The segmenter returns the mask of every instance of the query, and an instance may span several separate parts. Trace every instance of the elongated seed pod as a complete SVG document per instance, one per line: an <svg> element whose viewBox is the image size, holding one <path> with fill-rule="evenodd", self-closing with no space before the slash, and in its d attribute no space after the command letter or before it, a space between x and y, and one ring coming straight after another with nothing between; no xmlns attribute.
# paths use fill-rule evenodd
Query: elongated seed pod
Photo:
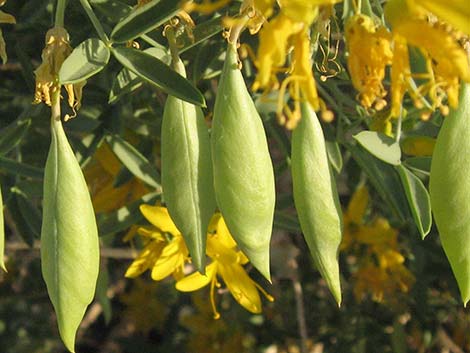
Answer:
<svg viewBox="0 0 470 353"><path fill-rule="evenodd" d="M261 119L248 92L242 75L237 65L237 53L234 44L229 44L216 98L211 138L212 155L214 172L214 184L217 203L232 235L241 249L260 272L269 280L270 276L269 265L269 248L272 229L275 201L275 189L273 168L269 153L266 137Z"/></svg>
<svg viewBox="0 0 470 353"><path fill-rule="evenodd" d="M430 193L432 210L439 233L442 245L456 278L464 305L470 301L470 176L468 170L470 163L470 84L463 84L458 108L450 113L444 120L435 145L431 163L430 182Z"/></svg>
<svg viewBox="0 0 470 353"><path fill-rule="evenodd" d="M341 211L335 183L329 166L324 137L321 126L315 113L307 102L301 105L302 119L292 134L292 144L291 167L294 197L294 201L302 230L314 261L322 276L326 281L339 306L341 303L341 292L339 275L338 252L342 237L342 222Z"/></svg>
<svg viewBox="0 0 470 353"><path fill-rule="evenodd" d="M177 227L181 231L190 252L194 264L202 273L205 268L205 252L207 228L216 206L213 184L213 179L209 132L204 121L204 116L201 108L170 95L167 99L164 111L161 136L162 184L166 203L171 217ZM180 60L173 64L176 71L186 77L185 69L183 64Z"/></svg>
<svg viewBox="0 0 470 353"><path fill-rule="evenodd" d="M41 260L42 272L50 299L55 309L60 335L68 350L74 353L75 335L87 307L94 297L96 283L99 270L99 243L98 234L93 207L86 182L82 173L81 169L69 144L60 120L52 119L52 140L45 167L44 186L43 217L41 233Z"/></svg>

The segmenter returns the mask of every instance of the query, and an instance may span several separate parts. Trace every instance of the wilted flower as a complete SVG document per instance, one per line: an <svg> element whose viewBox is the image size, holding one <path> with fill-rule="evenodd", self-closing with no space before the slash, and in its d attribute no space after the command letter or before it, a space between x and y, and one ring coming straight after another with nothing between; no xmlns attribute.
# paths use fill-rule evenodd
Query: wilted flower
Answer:
<svg viewBox="0 0 470 353"><path fill-rule="evenodd" d="M383 86L382 82L385 76L385 72L386 66L391 64L393 55L391 45L391 34L387 31L385 27L376 25L371 17L360 14L356 14L348 19L346 23L345 34L349 54L348 59L348 67L353 85L359 92L358 99L364 107L369 108L373 106L380 111L386 104L384 98L387 93Z"/></svg>
<svg viewBox="0 0 470 353"><path fill-rule="evenodd" d="M385 7L385 16L392 26L394 45L392 69L392 116L400 116L401 102L404 94L407 90L412 97L416 106L422 107L426 95L431 101L431 110L439 108L444 115L448 113L448 107L444 102L446 98L450 107L456 108L458 104L458 94L461 80L470 83L470 64L467 54L459 42L461 35L449 26L441 22L430 14L423 7L413 5L413 1L399 0L390 0ZM425 80L417 89L412 86L407 45L411 45L420 49L426 61L426 72L418 77Z"/></svg>
<svg viewBox="0 0 470 353"><path fill-rule="evenodd" d="M4 65L7 61L6 45L3 37L1 29L0 30L0 57L2 61ZM0 24L5 23L10 24L14 24L17 22L16 21L15 17L0 10ZM6 0L4 1L0 1L0 6L2 6L5 4Z"/></svg>
<svg viewBox="0 0 470 353"><path fill-rule="evenodd" d="M55 27L46 32L45 47L42 52L42 62L39 67L35 70L36 82L35 94L33 102L35 104L42 102L50 106L51 104L51 93L60 89L58 74L61 67L66 58L71 54L72 50L68 33L63 27ZM74 111L80 108L83 88L87 81L82 81L75 84L68 84L64 85L68 95L68 104Z"/></svg>

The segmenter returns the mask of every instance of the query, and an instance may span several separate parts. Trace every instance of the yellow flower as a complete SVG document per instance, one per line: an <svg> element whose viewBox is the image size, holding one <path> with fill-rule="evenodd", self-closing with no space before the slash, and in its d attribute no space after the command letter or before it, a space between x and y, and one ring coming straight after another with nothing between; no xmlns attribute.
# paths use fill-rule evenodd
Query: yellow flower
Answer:
<svg viewBox="0 0 470 353"><path fill-rule="evenodd" d="M176 288L181 291L186 292L194 291L210 284L210 298L215 320L220 317L215 304L215 288L221 286L217 279L217 275L220 275L231 293L238 303L252 313L261 313L261 300L258 291L259 290L271 301L274 299L264 291L261 286L252 280L245 271L242 265L246 264L248 260L244 254L236 248L236 244L230 234L222 217L218 213L214 217L211 223L215 226L215 233L211 234L211 228L208 236L207 245L207 255L211 257L213 261L206 268L205 275L196 272L176 282Z"/></svg>
<svg viewBox="0 0 470 353"><path fill-rule="evenodd" d="M353 275L355 280L354 287L354 295L358 301L370 294L373 300L378 302L395 300L397 292L408 292L415 280L413 274L404 266L405 259L398 249L398 231L390 226L387 220L381 217L376 217L370 222L366 223L364 219L369 201L369 195L365 186L360 186L353 195L344 216L344 236L340 251L350 250L359 258L357 271Z"/></svg>
<svg viewBox="0 0 470 353"><path fill-rule="evenodd" d="M385 68L392 63L391 34L382 26L377 26L371 18L360 13L349 18L345 27L345 37L348 47L349 55L347 61L350 74L353 85L359 92L358 99L364 107L369 108L373 105L378 111L385 107L386 103L384 99L387 93L383 86L382 82L385 76Z"/></svg>
<svg viewBox="0 0 470 353"><path fill-rule="evenodd" d="M45 47L42 52L42 62L39 67L35 70L36 82L35 94L33 102L35 104L42 102L50 106L51 104L51 93L60 89L58 78L58 74L63 62L71 54L72 50L68 33L63 27L55 27L46 32ZM68 101L69 105L74 111L80 108L83 88L86 83L85 80L78 83L64 85L68 95Z"/></svg>
<svg viewBox="0 0 470 353"><path fill-rule="evenodd" d="M1 29L0 30L0 57L2 61L4 65L7 61L6 45L3 37ZM17 22L16 21L15 17L0 10L0 23L14 24ZM2 6L5 4L6 0L4 1L0 1L0 6Z"/></svg>
<svg viewBox="0 0 470 353"><path fill-rule="evenodd" d="M417 8L421 7L432 13L450 24L459 30L463 31L465 34L470 35L470 7L468 1L469 0L408 0L409 6Z"/></svg>
<svg viewBox="0 0 470 353"><path fill-rule="evenodd" d="M284 0L278 1L280 8L279 14L268 22L264 24L259 34L259 44L257 56L255 63L258 69L258 73L252 87L255 91L262 88L266 93L279 87L276 74L280 72L288 75L280 87L277 112L279 122L289 129L294 129L300 118L300 110L299 101L304 100L308 101L314 110L324 109L324 103L319 99L313 74L310 46L309 28L320 12L321 6L330 6L339 0ZM284 94L288 87L294 103L293 111L284 101ZM285 67L288 53L293 47L293 59L290 67ZM325 112L322 116L325 120L331 120L333 115L329 112Z"/></svg>
<svg viewBox="0 0 470 353"><path fill-rule="evenodd" d="M145 217L154 227L150 228L146 227L140 227L137 232L146 239L146 245L139 255L133 262L128 269L125 275L127 277L136 277L149 269L153 280L158 281L172 274L179 278L181 275L185 261L188 260L189 252L185 244L183 237L171 219L168 212L167 208L159 206L141 205L140 210ZM164 236L165 233L171 236L171 241Z"/></svg>
<svg viewBox="0 0 470 353"><path fill-rule="evenodd" d="M460 35L447 26L429 17L430 14L425 11L421 7L413 6L413 2L409 3L405 0L390 0L385 7L385 13L387 20L391 22L394 42L394 57L392 65L392 116L399 116L401 105L401 99L407 89L418 107L423 106L422 99L428 94L433 110L439 107L444 115L448 112L448 107L443 103L446 96L449 105L454 109L458 104L458 96L460 81L470 82L470 64L467 54L458 41ZM426 73L418 77L427 80L414 92L410 82L408 57L406 45L411 45L420 49L427 63Z"/></svg>

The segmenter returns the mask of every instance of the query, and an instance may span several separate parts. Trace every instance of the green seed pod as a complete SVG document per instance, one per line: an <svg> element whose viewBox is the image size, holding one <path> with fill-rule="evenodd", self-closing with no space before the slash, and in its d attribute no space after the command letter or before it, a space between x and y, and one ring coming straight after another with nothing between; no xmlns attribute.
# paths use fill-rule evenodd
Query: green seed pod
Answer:
<svg viewBox="0 0 470 353"><path fill-rule="evenodd" d="M79 165L65 135L61 121L53 119L52 124L52 140L45 168L44 185L43 218L41 233L41 257L42 273L47 286L48 293L56 313L60 335L68 350L74 352L75 335L87 307L94 297L96 283L99 270L99 245L98 234L93 207L86 183Z"/></svg>
<svg viewBox="0 0 470 353"><path fill-rule="evenodd" d="M162 183L165 199L171 218L184 237L194 264L201 271L205 270L205 254L207 230L211 218L216 206L213 184L213 179L209 132L204 121L204 116L201 108L173 96L169 95L165 105L162 125L161 138ZM177 72L186 77L184 64L179 61L173 65Z"/></svg>
<svg viewBox="0 0 470 353"><path fill-rule="evenodd" d="M470 301L470 178L468 170L470 163L470 84L463 84L459 105L457 109L453 111L445 118L438 136L432 157L430 177L430 192L432 211L440 236L441 242L459 286L462 299L465 305Z"/></svg>
<svg viewBox="0 0 470 353"><path fill-rule="evenodd" d="M307 103L303 103L301 107L302 113L302 119L292 134L291 168L293 185L294 199L301 227L315 263L322 276L326 281L339 306L341 303L341 292L339 275L338 252L342 237L342 219L340 206L335 183L329 166L324 137L321 126L315 113Z"/></svg>
<svg viewBox="0 0 470 353"><path fill-rule="evenodd" d="M237 53L234 45L229 44L224 66L219 84L215 105L211 139L212 155L214 174L214 184L217 203L232 235L241 249L260 272L269 280L270 276L269 263L269 249L273 220L275 201L275 188L273 168L269 153L266 137L261 119L249 94L237 63Z"/></svg>

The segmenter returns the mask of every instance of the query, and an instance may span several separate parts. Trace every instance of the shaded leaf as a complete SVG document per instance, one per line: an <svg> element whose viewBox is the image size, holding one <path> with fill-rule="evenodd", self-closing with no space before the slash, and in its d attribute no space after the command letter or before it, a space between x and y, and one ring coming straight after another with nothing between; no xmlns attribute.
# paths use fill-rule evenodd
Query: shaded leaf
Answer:
<svg viewBox="0 0 470 353"><path fill-rule="evenodd" d="M73 84L85 80L102 70L108 63L110 56L110 50L102 41L96 38L89 38L77 46L62 64L59 73L59 79L61 84Z"/></svg>
<svg viewBox="0 0 470 353"><path fill-rule="evenodd" d="M122 43L132 40L141 35L144 34L161 25L177 14L180 10L180 5L178 1L172 0L154 0L134 10L126 17L115 26L111 34L110 38L113 42Z"/></svg>
<svg viewBox="0 0 470 353"><path fill-rule="evenodd" d="M20 175L26 177L37 179L42 179L44 174L44 170L27 164L18 162L12 159L0 156L0 170L2 170L9 174L16 176Z"/></svg>
<svg viewBox="0 0 470 353"><path fill-rule="evenodd" d="M397 168L399 174L407 197L409 206L414 220L420 234L423 239L430 231L432 223L431 208L430 197L426 188L420 179L400 164Z"/></svg>
<svg viewBox="0 0 470 353"><path fill-rule="evenodd" d="M162 186L159 184L160 176L156 168L133 146L117 135L106 135L106 140L109 144L111 148L118 158L131 172L135 176L156 189L160 191Z"/></svg>
<svg viewBox="0 0 470 353"><path fill-rule="evenodd" d="M153 84L165 92L188 102L201 106L205 106L205 100L201 92L196 88L185 78L174 71L160 60L147 53L131 48L121 47L113 48L112 52L116 59L125 67L140 77Z"/></svg>
<svg viewBox="0 0 470 353"><path fill-rule="evenodd" d="M383 162L372 155L363 148L359 146L350 144L345 144L345 147L350 151L352 156L366 174L374 187L383 200L388 204L394 213L398 216L401 221L406 222L410 215L407 199L397 171L389 164Z"/></svg>
<svg viewBox="0 0 470 353"><path fill-rule="evenodd" d="M139 209L140 205L145 204L153 204L159 197L161 193L154 192L144 195L142 198L128 205L122 207L112 212L98 216L98 225L100 237L114 234L127 229L132 225L137 224L144 218Z"/></svg>
<svg viewBox="0 0 470 353"><path fill-rule="evenodd" d="M7 153L12 150L15 146L19 144L27 132L31 124L31 119L23 119L19 118L1 130L0 131L0 155L3 155Z"/></svg>
<svg viewBox="0 0 470 353"><path fill-rule="evenodd" d="M7 271L5 265L4 259L5 239L4 219L3 212L3 199L1 189L1 184L0 186L0 266L6 273Z"/></svg>

